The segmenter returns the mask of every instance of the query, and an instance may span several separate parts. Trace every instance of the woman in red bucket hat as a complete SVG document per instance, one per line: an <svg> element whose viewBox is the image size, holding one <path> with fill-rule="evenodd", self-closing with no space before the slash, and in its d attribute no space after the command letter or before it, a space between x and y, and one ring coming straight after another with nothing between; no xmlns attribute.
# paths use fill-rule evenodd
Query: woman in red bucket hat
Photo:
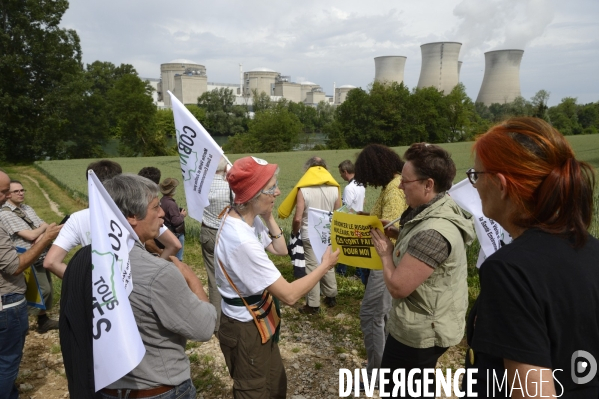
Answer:
<svg viewBox="0 0 599 399"><path fill-rule="evenodd" d="M234 380L233 391L235 398L286 398L287 380L278 345L279 319L278 300L288 305L293 305L317 284L327 271L337 263L340 250L333 252L328 248L318 268L312 273L291 283L287 282L267 255L265 250L277 255L287 255L287 248L283 232L274 219L272 212L276 197L281 194L277 184L278 166L254 157L245 157L236 161L227 175L227 180L235 196L234 204L224 215L216 238L215 253L219 265L215 267L217 285L223 298L221 321L218 336L223 354L231 376Z"/></svg>

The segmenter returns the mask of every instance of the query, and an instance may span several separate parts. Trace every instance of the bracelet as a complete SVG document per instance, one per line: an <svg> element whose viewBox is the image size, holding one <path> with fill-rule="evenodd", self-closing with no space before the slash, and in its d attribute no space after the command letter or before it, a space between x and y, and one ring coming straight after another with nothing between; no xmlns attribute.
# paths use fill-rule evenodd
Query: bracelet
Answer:
<svg viewBox="0 0 599 399"><path fill-rule="evenodd" d="M283 237L283 232L282 228L279 227L281 226L277 226L280 230L280 234L276 235L271 234L269 229L269 231L268 234L270 238L274 240L275 239L277 239L281 237L282 235Z"/></svg>

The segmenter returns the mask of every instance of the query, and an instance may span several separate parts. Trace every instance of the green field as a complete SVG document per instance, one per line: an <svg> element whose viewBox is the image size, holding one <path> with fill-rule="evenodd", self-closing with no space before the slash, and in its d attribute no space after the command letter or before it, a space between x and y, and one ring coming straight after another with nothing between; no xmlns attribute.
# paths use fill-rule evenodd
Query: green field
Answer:
<svg viewBox="0 0 599 399"><path fill-rule="evenodd" d="M354 161L360 149L345 150L302 151L279 153L250 154L264 159L271 163L275 163L280 166L279 183L282 195L277 198L276 206L278 206L303 174L303 163L310 157L314 155L320 156L326 160L333 175L343 188L345 183L338 175L337 166L342 160L349 159ZM54 181L67 190L72 196L85 202L87 198L87 184L85 178L85 170L91 159L46 161L36 163L36 166ZM161 170L163 179L167 177L173 177L180 178L179 162L177 156L163 157L111 158L121 164L124 172L137 173L143 166L154 166ZM579 159L589 162L599 170L599 135L568 136ZM457 168L456 182L466 178L465 173L473 164L471 153L472 141L463 143L451 143L441 145L451 153ZM367 188L365 211L369 210L373 205L379 193L379 189ZM188 236L199 237L199 223L189 219L186 224ZM187 207L182 187L180 187L175 197L178 204L183 207ZM287 234L291 225L291 216L287 219L278 221ZM233 154L228 156L231 162L249 154ZM394 147L398 154L402 155L408 147Z"/></svg>

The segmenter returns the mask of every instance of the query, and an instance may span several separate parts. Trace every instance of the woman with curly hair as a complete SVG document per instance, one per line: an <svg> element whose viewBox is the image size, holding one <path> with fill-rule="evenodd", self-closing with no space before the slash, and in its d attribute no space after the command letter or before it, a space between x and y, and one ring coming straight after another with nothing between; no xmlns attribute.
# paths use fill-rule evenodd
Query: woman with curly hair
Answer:
<svg viewBox="0 0 599 399"><path fill-rule="evenodd" d="M381 192L370 214L384 220L396 220L407 207L404 194L399 188L401 181L401 171L404 164L397 153L390 148L380 144L372 144L365 147L359 154L355 164L356 173L353 180L365 186L382 187ZM367 369L369 376L374 368L380 368L385 344L385 318L391 307L391 296L385 285L383 270L370 270L360 311L360 322L367 354Z"/></svg>

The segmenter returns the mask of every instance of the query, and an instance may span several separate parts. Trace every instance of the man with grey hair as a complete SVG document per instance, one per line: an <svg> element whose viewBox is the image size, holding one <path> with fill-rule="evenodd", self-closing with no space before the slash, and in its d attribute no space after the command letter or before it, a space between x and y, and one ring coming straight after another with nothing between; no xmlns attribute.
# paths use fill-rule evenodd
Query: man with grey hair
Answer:
<svg viewBox="0 0 599 399"><path fill-rule="evenodd" d="M10 399L17 399L19 395L18 391L14 383L17 377L28 327L28 321L27 304L25 299L26 283L23 273L42 253L57 235L61 227L53 223L46 227L45 231L27 251L18 254L6 228L0 222L0 397ZM4 204L8 197L10 189L10 178L6 173L0 170L0 205Z"/></svg>
<svg viewBox="0 0 599 399"><path fill-rule="evenodd" d="M215 333L217 332L220 324L221 306L221 296L217 286L215 277L214 254L215 241L220 222L218 217L224 208L232 204L234 196L225 178L228 163L225 157L221 157L208 195L209 205L204 209L200 239L204 264L206 269L209 287L209 296L210 302L216 308L217 318Z"/></svg>
<svg viewBox="0 0 599 399"><path fill-rule="evenodd" d="M68 253L73 249L79 245L83 247L91 244L91 236L90 213L88 208L87 208L70 215L61 232L51 247L46 256L43 263L43 267L62 279L67 266L63 261ZM97 177L102 182L122 173L122 169L119 163L108 160L100 160L89 164L86 170L86 180L88 177L88 171L93 170ZM153 253L157 253L164 259L169 259L169 255L175 255L182 246L176 236L165 227L161 231L158 241L163 244L164 250L155 251L159 247L146 248Z"/></svg>
<svg viewBox="0 0 599 399"><path fill-rule="evenodd" d="M147 252L142 243L158 236L160 228L163 223L164 212L160 206L158 186L147 178L131 174L122 174L105 181L104 186L139 238L129 255L133 280L133 290L129 298L133 312L146 352L140 364L128 374L101 391L103 398L137 397L142 398L166 398L165 393L171 393L173 398L195 398L196 391L190 378L190 363L185 352L186 340L208 341L213 333L216 321L216 310L208 301L201 282L188 265L171 256L169 261L154 256Z"/></svg>

